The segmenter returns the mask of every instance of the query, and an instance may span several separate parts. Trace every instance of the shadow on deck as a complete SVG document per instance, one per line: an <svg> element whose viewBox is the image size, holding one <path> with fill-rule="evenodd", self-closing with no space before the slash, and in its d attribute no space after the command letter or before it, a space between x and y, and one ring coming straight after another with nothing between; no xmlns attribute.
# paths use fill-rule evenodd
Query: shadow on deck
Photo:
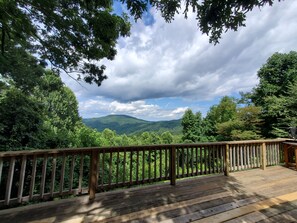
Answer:
<svg viewBox="0 0 297 223"><path fill-rule="evenodd" d="M232 173L228 177L220 175L194 178L185 180L178 180L176 186L171 186L167 183L160 184L97 194L94 202L89 202L88 196L49 202L33 205L5 210L0 211L0 218L2 223L7 222L142 222L146 223L151 222L238 222L297 222L297 171L279 166L268 167L265 171L258 169Z"/></svg>

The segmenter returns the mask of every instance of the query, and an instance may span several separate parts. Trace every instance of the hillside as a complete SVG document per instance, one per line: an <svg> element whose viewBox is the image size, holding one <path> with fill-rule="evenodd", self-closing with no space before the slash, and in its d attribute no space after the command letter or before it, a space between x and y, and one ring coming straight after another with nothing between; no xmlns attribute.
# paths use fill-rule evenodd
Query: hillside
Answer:
<svg viewBox="0 0 297 223"><path fill-rule="evenodd" d="M145 131L151 131L160 132L169 131L174 134L181 134L182 130L181 125L181 120L161 121L149 121L138 119L137 118L125 115L109 115L104 117L96 118L83 119L83 122L89 127L97 129L98 131L102 131L106 128L113 130L115 130L117 134L130 134L141 133Z"/></svg>

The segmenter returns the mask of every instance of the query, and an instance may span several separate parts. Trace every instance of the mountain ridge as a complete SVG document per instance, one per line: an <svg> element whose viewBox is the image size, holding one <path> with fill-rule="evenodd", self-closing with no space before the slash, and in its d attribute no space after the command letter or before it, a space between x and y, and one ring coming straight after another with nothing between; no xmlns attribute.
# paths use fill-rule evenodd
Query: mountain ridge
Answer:
<svg viewBox="0 0 297 223"><path fill-rule="evenodd" d="M181 123L181 119L165 121L149 121L137 118L132 116L126 115L107 115L107 116L96 118L91 118L83 119L84 124L92 128L96 129L100 132L107 128L116 131L117 134L128 134L126 135L142 133L146 131L151 132L151 131L158 132L163 132L168 131L174 134L181 134L182 130Z"/></svg>

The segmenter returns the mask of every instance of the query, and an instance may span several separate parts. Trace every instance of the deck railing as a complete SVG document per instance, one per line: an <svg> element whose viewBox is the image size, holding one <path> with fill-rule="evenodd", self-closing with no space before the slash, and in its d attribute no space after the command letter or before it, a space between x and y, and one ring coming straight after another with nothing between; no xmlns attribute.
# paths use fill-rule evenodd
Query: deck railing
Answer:
<svg viewBox="0 0 297 223"><path fill-rule="evenodd" d="M255 141L221 142L208 143L142 146L67 149L4 152L0 152L0 207L7 206L14 203L20 203L38 200L44 200L71 195L88 194L92 200L97 192L101 192L113 189L167 180L174 186L177 180L175 179L201 175L216 174L229 174L229 172L258 168L264 169L271 165L277 165L283 162L283 155L282 140L259 140Z"/></svg>

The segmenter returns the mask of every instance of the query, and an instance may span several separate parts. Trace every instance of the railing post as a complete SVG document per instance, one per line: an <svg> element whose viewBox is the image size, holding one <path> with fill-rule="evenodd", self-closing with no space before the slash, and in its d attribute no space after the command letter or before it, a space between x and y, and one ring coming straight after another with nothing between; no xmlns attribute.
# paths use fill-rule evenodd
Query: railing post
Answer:
<svg viewBox="0 0 297 223"><path fill-rule="evenodd" d="M283 144L284 152L284 158L285 166L288 167L289 167L289 163L288 165L289 162L288 153L288 145L287 144Z"/></svg>
<svg viewBox="0 0 297 223"><path fill-rule="evenodd" d="M170 147L170 184L172 185L176 185L176 148L174 147Z"/></svg>
<svg viewBox="0 0 297 223"><path fill-rule="evenodd" d="M229 168L230 164L229 153L229 144L226 144L225 148L224 161L224 174L225 176L229 176Z"/></svg>
<svg viewBox="0 0 297 223"><path fill-rule="evenodd" d="M94 200L96 192L97 180L98 182L97 173L98 159L98 155L99 153L97 149L93 149L91 154L90 163L90 172L89 189L89 200Z"/></svg>
<svg viewBox="0 0 297 223"><path fill-rule="evenodd" d="M262 160L261 165L261 169L264 170L266 169L266 161L267 163L266 158L266 143L264 142L262 143L261 152L261 162Z"/></svg>

